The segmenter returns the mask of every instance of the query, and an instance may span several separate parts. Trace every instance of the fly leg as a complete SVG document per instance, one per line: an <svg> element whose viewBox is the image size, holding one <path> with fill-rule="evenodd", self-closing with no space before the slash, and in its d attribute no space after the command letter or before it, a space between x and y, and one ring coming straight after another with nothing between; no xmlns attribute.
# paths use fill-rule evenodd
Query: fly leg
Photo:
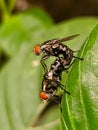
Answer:
<svg viewBox="0 0 98 130"><path fill-rule="evenodd" d="M68 67L64 68L65 69L63 70L68 72L68 69L73 65L76 60L74 60Z"/></svg>
<svg viewBox="0 0 98 130"><path fill-rule="evenodd" d="M47 66L44 62L45 59L49 58L49 55L45 55L41 58L40 62L42 66L43 67L45 72L48 72L48 70Z"/></svg>
<svg viewBox="0 0 98 130"><path fill-rule="evenodd" d="M65 86L62 84L60 84L59 87L66 93L70 95L70 92L66 91L63 87Z"/></svg>
<svg viewBox="0 0 98 130"><path fill-rule="evenodd" d="M73 65L76 60L76 59L83 60L85 59L81 58L78 57L74 56L73 56L75 59L68 67L64 68L65 69L63 70L68 72L68 69Z"/></svg>
<svg viewBox="0 0 98 130"><path fill-rule="evenodd" d="M72 56L75 58L80 60L84 60L84 58L76 57L78 56ZM74 53L80 51L78 50L74 51L72 52Z"/></svg>
<svg viewBox="0 0 98 130"><path fill-rule="evenodd" d="M84 58L76 57L78 56L72 56L75 58L80 60L84 60Z"/></svg>

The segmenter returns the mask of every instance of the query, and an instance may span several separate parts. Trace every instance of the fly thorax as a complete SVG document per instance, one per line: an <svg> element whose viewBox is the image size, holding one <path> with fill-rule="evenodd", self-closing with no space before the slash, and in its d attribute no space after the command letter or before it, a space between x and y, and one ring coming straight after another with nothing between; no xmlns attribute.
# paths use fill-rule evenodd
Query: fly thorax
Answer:
<svg viewBox="0 0 98 130"><path fill-rule="evenodd" d="M52 80L53 78L53 74L52 70L47 74L49 75L47 75L49 80Z"/></svg>
<svg viewBox="0 0 98 130"><path fill-rule="evenodd" d="M51 50L51 46L49 45L44 44L44 45L41 46L41 50L44 52L49 52Z"/></svg>
<svg viewBox="0 0 98 130"><path fill-rule="evenodd" d="M41 50L45 49L47 46L45 44L41 46Z"/></svg>
<svg viewBox="0 0 98 130"><path fill-rule="evenodd" d="M54 43L56 44L52 45L53 50L54 49L59 47L59 44L58 43Z"/></svg>

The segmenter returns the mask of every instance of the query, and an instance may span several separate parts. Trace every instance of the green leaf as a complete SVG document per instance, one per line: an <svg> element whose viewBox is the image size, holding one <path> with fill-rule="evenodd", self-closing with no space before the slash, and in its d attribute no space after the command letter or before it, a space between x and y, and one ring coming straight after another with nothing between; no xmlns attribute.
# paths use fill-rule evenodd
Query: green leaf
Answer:
<svg viewBox="0 0 98 130"><path fill-rule="evenodd" d="M57 37L61 37L80 32L81 36L70 42L73 44L71 44L74 49L76 46L75 42L80 44L79 45L76 49L80 47L93 26L97 20L98 19L89 18L88 22L88 26L85 27L87 19L86 18L82 20L82 18L80 19L72 20L66 23L62 23L50 29L48 27L44 25L44 22L37 21L36 26L34 24L35 30L34 27L32 32L32 25L30 24L26 24L27 17L26 16L24 20L23 18L22 24L17 27L23 28L24 29L18 29L13 27L12 31L13 33L16 29L17 39L9 30L11 26L7 28L8 29L1 35L3 38L2 47L11 57L14 56L8 62L2 70L0 74L0 130L21 130L36 129L40 129L44 130L45 127L47 130L49 125L49 129L55 129L59 130L60 126L58 121L59 117L59 112L58 107L54 109L53 106L50 110L50 106L46 112L45 111L45 116L43 112L46 107L47 109L47 104L41 103L40 102L39 93L44 72L40 64L40 56L38 57L32 54L32 51L33 47L36 43L40 43L46 40ZM82 28L78 28L73 27L76 26L80 21L81 23ZM12 47L14 42L16 49L13 49ZM19 41L20 45L17 45L17 41ZM28 33L27 34L26 32L23 27L25 27L25 29ZM13 39L13 43L9 39ZM50 58L47 62L48 63L50 62ZM17 21L17 16L16 18L16 23ZM6 31L8 32L10 33L6 33ZM17 36L18 34L19 32L19 36ZM7 27L6 24L4 25ZM34 125L37 124L37 126ZM71 31L69 30L72 29ZM11 37L13 38L8 38ZM14 52L15 54L12 53Z"/></svg>
<svg viewBox="0 0 98 130"><path fill-rule="evenodd" d="M52 26L53 24L52 20L43 12L39 10L35 9L33 10L32 10L27 13L16 15L12 17L6 22L3 24L0 30L0 43L2 48L8 55L13 56L17 53L18 53L18 52L22 45L29 46L27 45L33 43L36 38L37 40L39 36L43 34L46 30ZM42 16L44 17L41 17Z"/></svg>
<svg viewBox="0 0 98 130"><path fill-rule="evenodd" d="M27 14L32 15L32 16L37 18L37 19L41 20L44 25L48 28L49 28L53 25L53 21L46 12L45 12L38 8L33 8L33 10L31 9L25 10L27 11L23 13Z"/></svg>
<svg viewBox="0 0 98 130"><path fill-rule="evenodd" d="M34 116L36 110L39 104L39 89L38 85L39 81L38 79L39 67L39 62L32 57L32 54L30 54L30 49L28 52L28 48L23 48L18 55L9 63L1 74L0 77L0 117L3 117L1 118L0 119L0 129L5 130L20 130L24 129L27 125L29 121L30 118ZM33 60L35 61L32 61Z"/></svg>
<svg viewBox="0 0 98 130"><path fill-rule="evenodd" d="M64 95L63 98L62 105L63 109L62 116L62 129L66 129L71 130L69 129L78 130L93 130L91 129L97 130L98 128L98 87L98 49L97 51L98 45L98 25L96 25L94 29L92 31L83 45L80 52L78 56L84 58L84 61L76 61L71 70L68 76L67 83L67 88L70 93L71 91L71 95Z"/></svg>
<svg viewBox="0 0 98 130"><path fill-rule="evenodd" d="M46 34L44 38L45 40L55 38L61 38L69 36L75 34L80 34L80 36L79 36L73 40L71 40L67 42L63 43L66 44L74 50L76 50L80 49L85 40L91 31L98 22L98 18L88 17L79 17L81 18L77 18L71 19L67 21L65 21L57 25L56 25L49 30Z"/></svg>

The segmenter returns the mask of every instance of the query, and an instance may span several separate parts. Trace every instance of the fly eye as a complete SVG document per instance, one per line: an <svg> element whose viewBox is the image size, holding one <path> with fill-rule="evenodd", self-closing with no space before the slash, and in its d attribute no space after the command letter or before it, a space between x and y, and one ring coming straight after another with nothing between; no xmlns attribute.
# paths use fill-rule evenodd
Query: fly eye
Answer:
<svg viewBox="0 0 98 130"><path fill-rule="evenodd" d="M40 94L41 99L47 100L49 98L47 94L48 93L42 92Z"/></svg>
<svg viewBox="0 0 98 130"><path fill-rule="evenodd" d="M40 45L36 44L38 45L35 45L33 52L37 55L38 55L42 52L41 51Z"/></svg>

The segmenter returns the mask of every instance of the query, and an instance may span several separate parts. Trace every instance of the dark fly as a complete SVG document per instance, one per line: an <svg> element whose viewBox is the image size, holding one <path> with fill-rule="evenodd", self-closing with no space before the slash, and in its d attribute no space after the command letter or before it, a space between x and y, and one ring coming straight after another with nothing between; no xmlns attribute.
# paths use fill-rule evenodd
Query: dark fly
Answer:
<svg viewBox="0 0 98 130"><path fill-rule="evenodd" d="M61 54L65 60L66 58L66 64L69 65L72 60L73 57L81 60L84 58L80 58L73 55L73 54L78 51L74 51L72 50L66 45L62 44L62 42L68 41L71 40L76 37L80 35L79 34L75 34L77 35L74 35L60 39L53 39L46 41L40 45L38 43L34 48L34 50L33 50L36 55L41 55L39 54L44 53L44 55L41 59L41 61L40 61L45 71L47 71L47 67L45 63L44 64L44 60L45 60L51 56L60 57L61 57Z"/></svg>
<svg viewBox="0 0 98 130"><path fill-rule="evenodd" d="M60 58L56 58L56 60L52 63L50 68L49 71L46 72L43 78L42 85L42 92L40 94L41 99L45 100L49 101L48 100L52 99L52 97L56 97L57 99L57 95L55 95L56 92L58 88L60 88L64 90L64 92L67 92L65 93L70 94L69 92L64 89L64 84L63 86L60 82L62 78L62 72L63 72L69 69L71 65L68 66L67 63L66 59L65 59L61 57Z"/></svg>

